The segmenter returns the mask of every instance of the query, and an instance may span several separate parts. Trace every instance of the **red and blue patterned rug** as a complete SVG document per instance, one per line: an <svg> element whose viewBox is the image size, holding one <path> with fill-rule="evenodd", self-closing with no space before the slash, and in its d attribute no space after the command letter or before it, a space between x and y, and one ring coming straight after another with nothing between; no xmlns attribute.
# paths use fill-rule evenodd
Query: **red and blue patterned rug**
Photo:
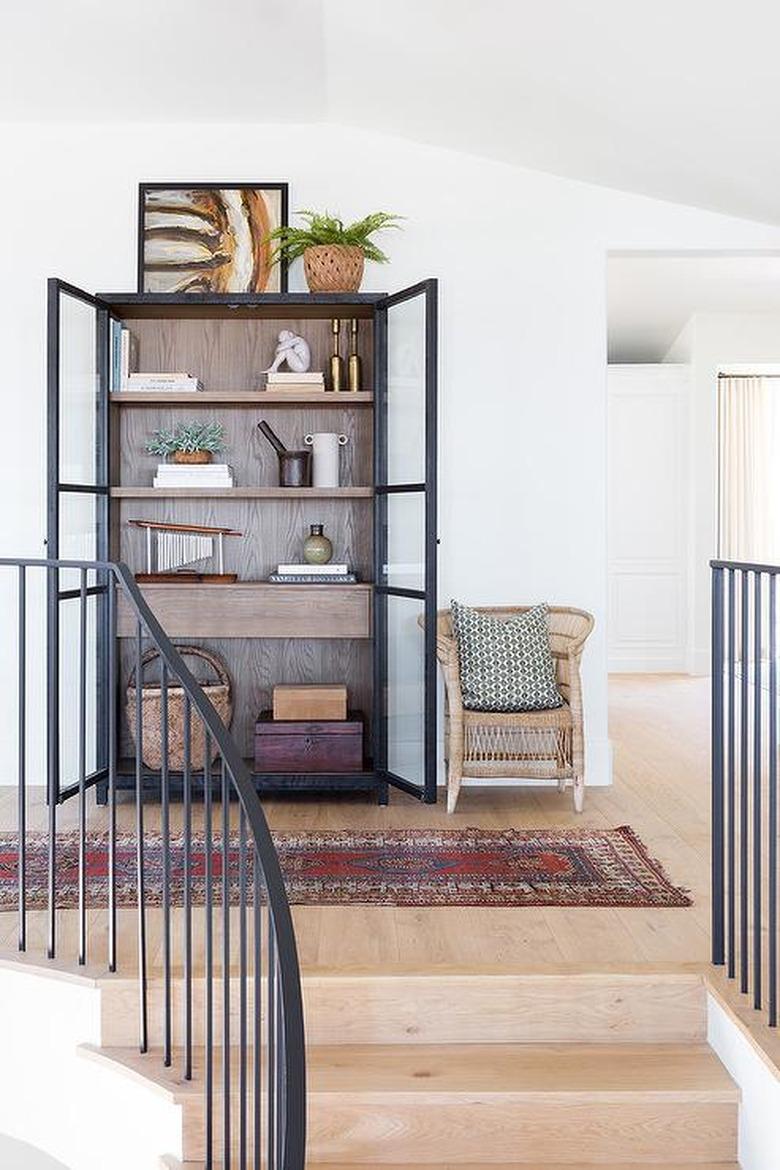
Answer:
<svg viewBox="0 0 780 1170"><path fill-rule="evenodd" d="M291 903L301 905L474 906L686 907L692 904L688 892L674 885L629 826L614 829L500 830L483 829L291 832L274 833ZM57 836L57 905L63 909L78 905L78 835L68 831ZM108 836L90 833L87 840L87 901L92 908L106 906L108 885ZM47 835L28 834L26 866L28 908L46 906ZM134 834L120 834L116 850L117 905L136 906L136 840ZM16 834L0 833L0 911L17 908L18 855ZM160 904L163 867L163 842L158 832L144 837L145 879L148 905ZM202 833L193 836L191 889L193 904L204 904L206 848ZM182 905L184 862L182 840L177 837L170 842L171 884L175 904ZM239 863L238 840L233 836L227 849L232 901L238 901ZM223 854L218 837L212 847L215 904L219 902Z"/></svg>

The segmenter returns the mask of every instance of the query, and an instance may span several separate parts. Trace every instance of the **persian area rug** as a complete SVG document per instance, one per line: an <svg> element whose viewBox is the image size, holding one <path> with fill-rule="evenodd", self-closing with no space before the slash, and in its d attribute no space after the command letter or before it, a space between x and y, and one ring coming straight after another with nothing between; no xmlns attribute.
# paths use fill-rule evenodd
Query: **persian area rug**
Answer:
<svg viewBox="0 0 780 1170"><path fill-rule="evenodd" d="M688 893L672 883L629 826L614 829L490 830L481 829L296 832L274 834L291 903L301 905L329 905L549 907L682 907L692 905ZM72 831L57 837L57 905L63 909L78 905L78 836ZM88 905L101 908L108 903L108 846L105 834L88 834L86 860ZM45 834L28 835L26 866L28 908L46 906L47 841ZM116 846L117 906L136 906L135 834L120 834ZM16 833L0 833L0 911L17 908L18 857ZM164 854L161 835L151 832L144 837L146 904L160 905ZM203 834L193 835L191 895L193 904L204 904L206 851ZM180 837L170 842L171 887L176 905L183 905L184 853ZM228 850L228 872L232 903L239 898L239 853L237 837L231 837ZM214 904L220 902L223 854L217 838L212 850ZM251 857L248 868L248 893L251 902Z"/></svg>

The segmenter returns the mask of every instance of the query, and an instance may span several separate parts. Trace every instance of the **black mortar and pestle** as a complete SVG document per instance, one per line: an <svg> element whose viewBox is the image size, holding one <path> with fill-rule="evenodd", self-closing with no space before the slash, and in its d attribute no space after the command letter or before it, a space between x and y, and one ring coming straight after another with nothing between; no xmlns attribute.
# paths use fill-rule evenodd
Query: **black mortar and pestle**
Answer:
<svg viewBox="0 0 780 1170"><path fill-rule="evenodd" d="M292 488L299 487L307 487L311 485L311 465L312 455L311 450L288 450L270 426L264 419L257 424L258 428L277 453L279 468L279 486Z"/></svg>

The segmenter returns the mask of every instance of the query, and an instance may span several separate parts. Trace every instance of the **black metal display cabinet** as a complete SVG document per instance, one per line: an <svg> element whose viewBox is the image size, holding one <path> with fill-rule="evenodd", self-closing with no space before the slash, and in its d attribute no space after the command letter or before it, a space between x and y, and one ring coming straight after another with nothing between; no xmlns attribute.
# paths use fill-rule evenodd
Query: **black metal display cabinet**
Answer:
<svg viewBox="0 0 780 1170"><path fill-rule="evenodd" d="M145 596L171 638L216 647L228 663L236 696L233 735L249 756L249 729L273 682L345 681L365 712L368 727L365 772L337 774L254 774L260 792L373 790L383 803L391 786L429 803L436 801L436 586L437 282L430 279L394 294L167 295L127 293L91 294L53 278L48 289L48 557L126 561L134 572L143 568L128 519L140 511L148 517L208 515L210 523L240 526L244 540L235 542L240 581L234 586L142 585ZM241 466L240 487L167 492L152 488L140 437L159 425L206 412L225 419ZM281 395L261 389L257 379L277 330L287 326L310 336L315 360L326 366L332 318L359 320L366 384L360 393ZM62 801L76 790L80 764L69 741L73 696L62 668L79 636L79 583L64 570L47 598L50 653L48 684L52 795ZM350 454L343 487L280 489L250 439L258 417L268 417L289 435L329 427L350 434ZM97 735L105 703L117 703L123 716L128 674L125 655L118 653L118 678L108 678L105 587L98 573L88 583L90 613L84 650L89 663L88 692L95 730L88 745L88 781L104 799L108 745ZM291 558L307 522L322 515L360 570L360 585L314 586L292 595L266 583L268 565ZM191 394L111 392L111 329L116 320L138 335L141 366L148 370L185 369L203 378L204 390ZM131 746L126 727L119 753L120 786L132 787ZM151 795L159 789L159 776L149 769L144 783ZM119 618L119 646L131 641ZM311 630L312 614L323 614L322 627Z"/></svg>

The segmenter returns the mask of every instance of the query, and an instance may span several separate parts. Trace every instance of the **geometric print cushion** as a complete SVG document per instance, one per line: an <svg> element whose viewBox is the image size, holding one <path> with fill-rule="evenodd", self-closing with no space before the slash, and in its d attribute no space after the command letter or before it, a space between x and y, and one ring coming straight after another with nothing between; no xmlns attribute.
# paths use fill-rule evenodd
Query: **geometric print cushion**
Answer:
<svg viewBox="0 0 780 1170"><path fill-rule="evenodd" d="M452 599L451 606L453 628L458 648L461 686L464 708L477 711L506 712L553 709L562 706L564 701L557 687L555 665L550 646L546 604L539 604L525 613L504 619L481 613Z"/></svg>

